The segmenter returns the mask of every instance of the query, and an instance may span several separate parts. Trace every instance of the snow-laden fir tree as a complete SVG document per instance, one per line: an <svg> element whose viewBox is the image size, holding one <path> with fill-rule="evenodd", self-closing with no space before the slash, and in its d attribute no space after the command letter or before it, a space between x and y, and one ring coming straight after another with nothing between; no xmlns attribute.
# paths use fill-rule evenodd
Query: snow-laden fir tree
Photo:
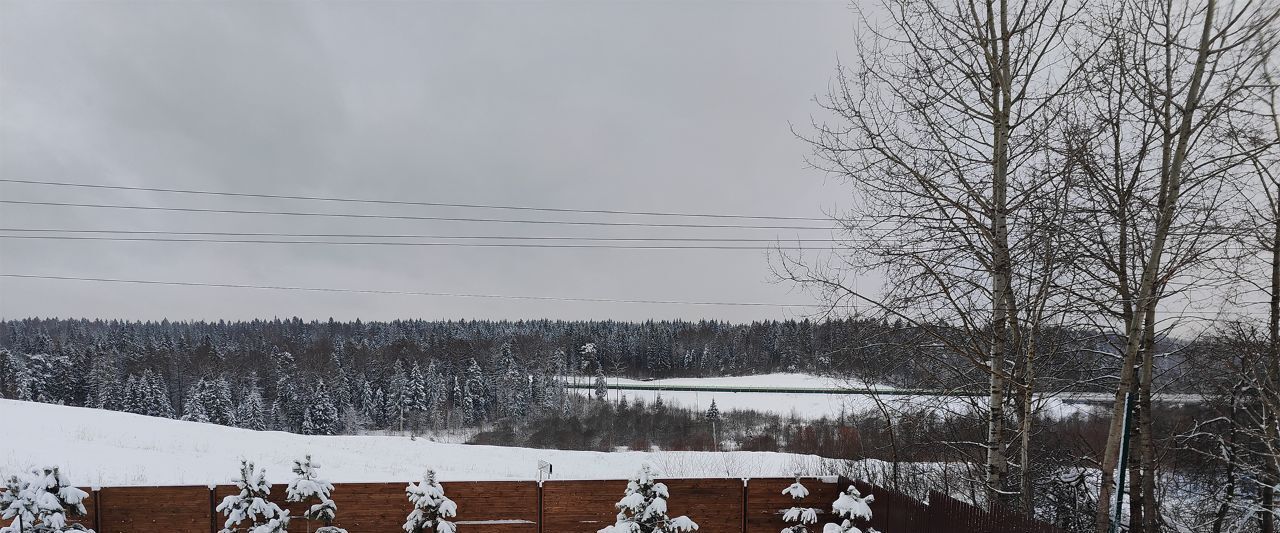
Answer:
<svg viewBox="0 0 1280 533"><path fill-rule="evenodd" d="M78 524L67 525L67 515L82 516L87 512L82 502L89 494L71 485L57 465L34 469L22 475L13 475L4 482L5 490L0 493L0 520L11 521L8 526L0 527L0 533L56 533L93 531Z"/></svg>
<svg viewBox="0 0 1280 533"><path fill-rule="evenodd" d="M598 530L598 533L682 533L697 530L699 526L685 515L673 518L668 516L667 501L670 495L666 485L655 480L651 466L645 463L629 482L624 496L616 505L618 511L615 524Z"/></svg>
<svg viewBox="0 0 1280 533"><path fill-rule="evenodd" d="M263 399L256 383L256 376L252 374L249 380L250 384L235 412L236 423L238 427L260 431L267 429Z"/></svg>
<svg viewBox="0 0 1280 533"><path fill-rule="evenodd" d="M606 376L602 367L597 365L596 374L594 384L594 395L597 400L602 401L606 400L608 392Z"/></svg>
<svg viewBox="0 0 1280 533"><path fill-rule="evenodd" d="M234 483L238 489L238 494L226 496L215 510L228 516L220 533L286 533L290 517L287 510L283 510L276 504L268 501L270 486L265 480L265 469L255 470L255 464L246 460L241 460L240 474Z"/></svg>
<svg viewBox="0 0 1280 533"><path fill-rule="evenodd" d="M336 434L341 424L338 410L331 398L329 389L325 385L324 379L320 379L310 393L310 400L304 410L302 433L309 435L331 435Z"/></svg>
<svg viewBox="0 0 1280 533"><path fill-rule="evenodd" d="M823 533L864 533L858 526L859 523L869 522L873 516L869 504L874 501L874 495L862 496L855 486L850 485L837 499L833 504L832 508L835 515L842 520L839 524L829 523L824 526ZM867 527L865 533L879 533L876 529Z"/></svg>
<svg viewBox="0 0 1280 533"><path fill-rule="evenodd" d="M782 494L789 496L793 502L793 506L783 511L783 521L791 525L781 530L781 533L809 533L808 526L817 523L819 510L814 508L801 507L800 503L809 493L806 487L801 484L799 476L797 474L795 482L782 491Z"/></svg>
<svg viewBox="0 0 1280 533"><path fill-rule="evenodd" d="M201 394L204 388L203 379L196 382L191 388L183 404L183 411L182 420L197 422L209 422L209 417L205 411L204 404Z"/></svg>
<svg viewBox="0 0 1280 533"><path fill-rule="evenodd" d="M170 401L168 387L163 376L148 369L143 372L140 382L145 388L144 403L145 414L149 416L173 418L175 414Z"/></svg>
<svg viewBox="0 0 1280 533"><path fill-rule="evenodd" d="M710 406L705 415L706 420L710 423L712 431L712 436L714 449L718 451L719 440L717 430L717 426L721 418L720 412L716 404L714 399L712 399Z"/></svg>
<svg viewBox="0 0 1280 533"><path fill-rule="evenodd" d="M406 487L406 496L414 508L407 517L402 529L407 533L422 533L430 530L436 533L454 533L457 525L445 519L456 516L457 508L456 504L445 495L443 488L436 479L435 470L428 469L424 476L423 482L411 483Z"/></svg>
<svg viewBox="0 0 1280 533"><path fill-rule="evenodd" d="M477 360L472 358L465 373L465 379L463 383L463 410L468 422L474 424L480 423L487 419L489 413L488 396L485 377L482 369Z"/></svg>
<svg viewBox="0 0 1280 533"><path fill-rule="evenodd" d="M286 490L287 502L306 502L315 501L303 515L308 520L320 521L325 525L314 533L347 533L345 530L332 525L336 515L336 505L330 497L334 486L326 480L319 478L316 471L321 466L311 460L311 455L306 455L304 459L294 461L293 471L296 475L295 479L291 481Z"/></svg>

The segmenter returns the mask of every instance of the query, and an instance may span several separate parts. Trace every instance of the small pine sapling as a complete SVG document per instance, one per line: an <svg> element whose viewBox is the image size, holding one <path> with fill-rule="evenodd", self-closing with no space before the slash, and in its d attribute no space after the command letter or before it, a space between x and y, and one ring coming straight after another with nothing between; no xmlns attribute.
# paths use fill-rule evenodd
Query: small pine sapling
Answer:
<svg viewBox="0 0 1280 533"><path fill-rule="evenodd" d="M829 523L824 526L824 533L864 533L856 524L860 522L869 522L873 516L869 504L874 501L874 495L862 496L855 486L850 485L837 499L833 504L833 514L842 519L841 524ZM868 527L865 533L879 533L876 529Z"/></svg>
<svg viewBox="0 0 1280 533"><path fill-rule="evenodd" d="M310 455L306 455L303 460L295 460L293 470L297 477L286 488L287 502L307 502L313 500L317 501L303 514L305 519L323 522L324 526L316 530L316 533L347 533L346 530L332 525L336 515L336 505L330 496L334 486L326 480L318 478L316 470L320 468L319 464L313 462Z"/></svg>
<svg viewBox="0 0 1280 533"><path fill-rule="evenodd" d="M265 480L265 469L255 470L254 463L242 459L239 477L233 481L239 490L237 494L227 496L216 508L217 512L227 515L224 527L219 533L286 533L290 517L287 510L283 510L276 504L268 501L270 486Z"/></svg>
<svg viewBox="0 0 1280 533"><path fill-rule="evenodd" d="M673 518L668 516L667 507L669 492L665 484L656 481L650 466L646 463L629 482L624 496L616 505L619 511L617 515L615 524L601 529L596 533L685 533L696 530L700 527L685 515Z"/></svg>
<svg viewBox="0 0 1280 533"><path fill-rule="evenodd" d="M781 533L809 533L808 526L816 524L818 520L818 509L799 506L801 500L808 496L809 492L800 482L800 477L796 476L796 481L781 492L785 495L791 497L795 505L783 511L783 521L791 525L781 530Z"/></svg>
<svg viewBox="0 0 1280 533"><path fill-rule="evenodd" d="M67 525L67 515L81 516L87 513L82 501L89 495L84 491L72 486L56 465L34 469L22 476L12 475L4 483L5 491L0 494L0 519L12 521L9 526L0 527L0 533L48 533L93 532L80 524Z"/></svg>
<svg viewBox="0 0 1280 533"><path fill-rule="evenodd" d="M408 516L403 526L405 533L422 533L431 529L436 533L455 533L456 527L454 523L445 519L456 516L457 510L456 504L445 496L443 487L437 482L435 471L428 469L422 482L410 483L406 488L406 495L414 508Z"/></svg>

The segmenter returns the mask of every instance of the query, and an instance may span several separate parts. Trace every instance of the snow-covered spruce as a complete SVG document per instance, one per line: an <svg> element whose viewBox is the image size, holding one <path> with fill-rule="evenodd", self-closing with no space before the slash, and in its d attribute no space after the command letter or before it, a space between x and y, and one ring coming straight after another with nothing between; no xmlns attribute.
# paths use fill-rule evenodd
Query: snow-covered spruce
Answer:
<svg viewBox="0 0 1280 533"><path fill-rule="evenodd" d="M313 520L323 522L324 526L316 530L316 533L348 533L343 529L332 525L336 515L336 505L330 496L334 486L326 480L319 478L316 472L320 465L312 461L311 456L307 454L303 460L295 460L293 470L297 477L291 481L286 490L287 502L304 502L315 501L303 515L308 520Z"/></svg>
<svg viewBox="0 0 1280 533"><path fill-rule="evenodd" d="M287 533L289 518L288 511L269 501L270 486L265 480L265 469L255 470L255 464L246 460L241 460L239 477L233 481L239 490L237 494L226 496L215 510L228 516L220 533Z"/></svg>
<svg viewBox="0 0 1280 533"><path fill-rule="evenodd" d="M457 506L452 500L445 496L443 487L437 482L435 471L428 469L422 482L410 483L406 488L406 495L414 508L407 517L402 529L408 533L422 533L433 529L435 533L454 533L456 529L455 524L445 519L456 516Z"/></svg>
<svg viewBox="0 0 1280 533"><path fill-rule="evenodd" d="M840 524L829 523L824 526L823 533L863 533L865 532L856 525L861 522L869 522L873 516L869 504L874 501L874 495L862 496L855 486L850 485L837 499L833 504L833 513L842 520ZM868 527L865 533L880 533L876 529Z"/></svg>
<svg viewBox="0 0 1280 533"><path fill-rule="evenodd" d="M56 533L93 531L78 524L67 525L67 513L78 516L86 513L83 501L88 495L84 491L72 486L56 465L33 469L24 475L11 475L4 483L5 492L0 492L0 519L11 521L8 526L0 527L0 533Z"/></svg>
<svg viewBox="0 0 1280 533"><path fill-rule="evenodd" d="M665 484L656 481L650 465L645 464L629 482L624 496L616 505L619 511L617 515L615 524L598 530L598 533L681 533L697 530L699 526L686 516L672 518L667 515L667 503L669 492Z"/></svg>
<svg viewBox="0 0 1280 533"><path fill-rule="evenodd" d="M781 530L781 533L809 533L808 526L815 524L818 520L818 509L799 506L801 500L808 496L809 492L800 482L800 478L798 475L795 482L781 492L785 495L791 497L795 505L783 511L783 521L791 525Z"/></svg>

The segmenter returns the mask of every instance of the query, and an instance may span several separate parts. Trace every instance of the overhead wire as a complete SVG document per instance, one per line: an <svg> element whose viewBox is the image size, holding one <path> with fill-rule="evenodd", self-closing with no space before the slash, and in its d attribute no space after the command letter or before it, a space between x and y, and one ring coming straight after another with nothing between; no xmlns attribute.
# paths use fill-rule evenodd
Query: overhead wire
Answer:
<svg viewBox="0 0 1280 533"><path fill-rule="evenodd" d="M527 211L544 212L650 216L738 219L812 221L831 221L825 217L811 217L768 215L751 215L657 211L640 211L523 206L498 204L456 203L425 201L280 194L237 192L133 186L72 182L0 178L0 183L9 183L48 186L166 193L251 198L296 200L393 205Z"/></svg>
<svg viewBox="0 0 1280 533"><path fill-rule="evenodd" d="M0 204L21 205L151 211L226 214L321 217L372 219L437 221L549 225L675 228L756 229L815 230L834 231L840 229L834 226L811 226L748 224L706 224L650 222L596 221L517 219L507 219L472 217L460 217L358 213L343 213L300 211L291 211L152 206L64 202L0 199Z"/></svg>

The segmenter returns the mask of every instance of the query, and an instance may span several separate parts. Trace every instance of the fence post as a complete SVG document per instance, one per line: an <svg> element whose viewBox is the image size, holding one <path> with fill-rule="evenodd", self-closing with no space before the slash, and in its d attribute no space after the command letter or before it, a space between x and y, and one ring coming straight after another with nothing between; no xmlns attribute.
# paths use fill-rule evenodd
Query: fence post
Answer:
<svg viewBox="0 0 1280 533"><path fill-rule="evenodd" d="M210 533L217 533L217 529L216 499L216 485L211 484L208 485L209 491L209 505L210 521L209 525L210 529Z"/></svg>
<svg viewBox="0 0 1280 533"><path fill-rule="evenodd" d="M544 513L544 501L543 480L537 480L537 533L543 533Z"/></svg>
<svg viewBox="0 0 1280 533"><path fill-rule="evenodd" d="M742 478L742 501L741 524L741 533L747 533L749 512L748 489L749 478Z"/></svg>
<svg viewBox="0 0 1280 533"><path fill-rule="evenodd" d="M97 532L101 532L100 519L101 508L102 502L100 494L100 488L95 486L91 488L93 493L94 517L93 515L94 531Z"/></svg>

